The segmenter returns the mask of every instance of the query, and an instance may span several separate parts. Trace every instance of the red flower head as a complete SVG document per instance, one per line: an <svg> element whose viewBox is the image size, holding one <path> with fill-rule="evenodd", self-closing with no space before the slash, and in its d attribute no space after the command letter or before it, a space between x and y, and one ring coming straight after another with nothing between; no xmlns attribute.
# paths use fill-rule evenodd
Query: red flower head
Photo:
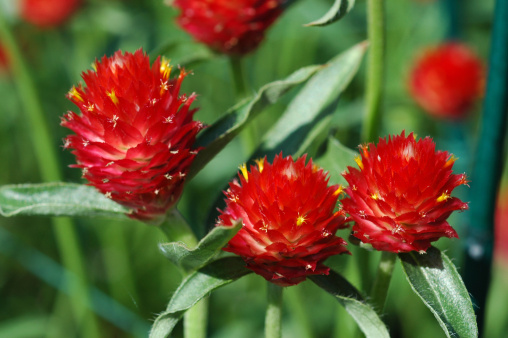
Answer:
<svg viewBox="0 0 508 338"><path fill-rule="evenodd" d="M410 76L409 87L412 96L423 109L433 116L452 119L459 119L464 117L477 98L482 95L484 87L484 69L482 61L466 46L456 43L449 43L426 49L416 61Z"/></svg>
<svg viewBox="0 0 508 338"><path fill-rule="evenodd" d="M68 98L79 107L81 114L70 112L62 119L62 125L74 131L77 135L70 135L65 140L65 148L70 147L77 158L78 164L72 167L82 168L84 177L100 191L119 203L133 209L131 217L144 220L152 220L162 215L175 204L182 191L185 176L197 152L191 149L197 133L202 127L201 123L193 120L194 111L189 108L195 97L195 93L189 96L179 95L181 83L187 74L182 69L177 79L170 79L171 68L168 61L157 59L150 68L149 58L141 49L132 54L117 52L110 58L105 56L94 64L95 71L88 71L82 75L87 87L73 87L68 94Z"/></svg>
<svg viewBox="0 0 508 338"><path fill-rule="evenodd" d="M180 26L197 40L220 52L227 54L245 54L255 49L263 39L265 30L281 15L286 0L216 0L212 1L206 0L173 0L169 2L182 11L177 20Z"/></svg>
<svg viewBox="0 0 508 338"><path fill-rule="evenodd" d="M9 67L9 62L7 53L2 45L0 43L0 74L6 69Z"/></svg>
<svg viewBox="0 0 508 338"><path fill-rule="evenodd" d="M406 137L404 132L400 135L379 140L377 146L371 143L361 147L361 156L355 159L360 169L348 167L349 172L342 173L349 185L345 190L350 197L342 200L343 208L354 222L353 235L365 243L369 243L377 250L396 252L405 252L414 251L425 252L433 242L444 236L450 238L459 236L446 220L453 210L464 210L468 208L467 204L450 195L454 188L467 182L465 174L452 174L452 167L456 158L446 152L436 151L434 142L428 137L417 141L412 133Z"/></svg>
<svg viewBox="0 0 508 338"><path fill-rule="evenodd" d="M227 206L219 218L218 225L232 225L235 220L243 219L243 227L229 242L224 250L241 256L249 268L269 281L281 286L295 285L305 280L307 275L328 274L329 268L323 265L323 261L330 256L348 252L345 247L346 243L342 238L335 236L336 230L344 226L345 219L343 211L334 211L341 190L339 186L327 186L328 180L325 173L312 164L312 160L305 164L306 156L299 158L296 162L290 157L283 158L281 154L275 157L273 165L267 162L266 158L257 161L257 167L251 166L249 173L245 165L240 168L243 175L239 175L241 181L234 180L225 194Z"/></svg>
<svg viewBox="0 0 508 338"><path fill-rule="evenodd" d="M21 0L20 7L21 15L25 21L42 28L45 28L57 26L61 24L65 21L77 10L81 3L81 0Z"/></svg>

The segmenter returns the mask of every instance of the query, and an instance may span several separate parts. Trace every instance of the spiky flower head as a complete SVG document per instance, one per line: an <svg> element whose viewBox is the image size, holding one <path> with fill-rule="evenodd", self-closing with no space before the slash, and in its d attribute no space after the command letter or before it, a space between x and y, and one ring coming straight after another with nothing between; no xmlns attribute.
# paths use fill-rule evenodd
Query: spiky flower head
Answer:
<svg viewBox="0 0 508 338"><path fill-rule="evenodd" d="M344 226L345 219L344 212L336 210L338 196L342 191L339 185L328 186L328 175L310 161L306 164L306 155L294 161L290 156L283 158L280 153L271 164L265 158L257 161L257 166L251 166L249 172L244 164L238 179L231 182L226 193L226 207L219 217L218 225L231 225L236 221L242 219L243 225L239 232L230 240L224 250L241 256L249 268L269 281L280 286L288 286L300 283L309 275L328 274L329 268L323 265L323 261L330 256L348 252L345 247L346 243L342 238L335 236L336 231Z"/></svg>
<svg viewBox="0 0 508 338"><path fill-rule="evenodd" d="M452 174L452 168L456 158L445 151L435 151L435 142L429 137L417 140L412 132L406 137L403 131L401 135L380 139L377 145L371 143L360 147L360 156L356 159L359 169L348 167L348 171L343 174L349 185L345 190L349 197L341 200L345 212L349 214L354 223L352 230L355 237L379 250L393 252L426 251L434 241L442 237L459 237L446 220L454 210L464 210L469 207L459 199L450 195L457 186L467 183L466 174Z"/></svg>
<svg viewBox="0 0 508 338"><path fill-rule="evenodd" d="M83 169L83 177L104 194L119 203L132 209L131 217L143 220L156 220L175 204L181 193L185 177L197 151L192 149L196 135L202 127L201 123L193 120L194 109L189 109L195 98L195 93L188 96L179 93L181 85L187 73L181 69L178 78L170 79L171 67L167 60L158 58L151 67L148 56L140 49L133 54L118 51L111 57L104 56L101 61L94 62L94 69L81 74L87 87L80 85L72 87L68 94L68 98L79 107L80 113L68 112L62 119L62 125L76 132L65 139L65 148L72 148L79 164L72 166Z"/></svg>
<svg viewBox="0 0 508 338"><path fill-rule="evenodd" d="M20 13L22 18L26 21L41 28L46 28L58 26L70 18L73 13L78 9L81 4L81 0L20 0Z"/></svg>
<svg viewBox="0 0 508 338"><path fill-rule="evenodd" d="M446 43L437 46L425 49L416 60L411 71L409 82L410 93L418 104L427 112L435 117L456 120L465 117L476 100L482 95L484 87L484 67L482 62L472 50L463 44L455 43Z"/></svg>
<svg viewBox="0 0 508 338"><path fill-rule="evenodd" d="M222 53L240 55L248 53L255 49L263 39L266 31L282 13L287 0L217 0L213 1L203 0L173 0L169 3L182 11L177 20L180 26L197 40Z"/></svg>

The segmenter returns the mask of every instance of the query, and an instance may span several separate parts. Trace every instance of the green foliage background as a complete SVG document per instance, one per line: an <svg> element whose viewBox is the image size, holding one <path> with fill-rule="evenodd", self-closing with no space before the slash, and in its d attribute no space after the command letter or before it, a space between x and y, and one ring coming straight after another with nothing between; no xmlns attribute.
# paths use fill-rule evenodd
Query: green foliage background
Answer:
<svg viewBox="0 0 508 338"><path fill-rule="evenodd" d="M175 10L164 5L162 0L87 0L80 11L63 27L42 31L24 22L8 11L7 0L1 3L30 68L56 148L62 149L58 153L66 182L82 182L79 171L66 167L75 161L72 155L61 148L63 138L69 131L59 126L59 119L65 111L76 109L64 96L70 87L80 81L80 73L90 68L92 61L119 49L132 52L141 47L153 57L161 50L176 64L187 64L195 73L184 81L183 92L198 92L196 117L208 125L222 116L235 102L235 91L227 58L211 53L195 43L174 24ZM180 272L159 252L157 244L164 240L163 233L154 228L130 220L75 219L90 286L102 292L108 299L122 305L133 317L114 312L115 321L100 319L100 331L104 337L131 337L144 336L156 314L164 310L169 298L181 280ZM58 271L47 258L55 262L61 262L48 217L0 218L0 337L78 337L87 321L75 325L64 285L52 285L47 281L58 280ZM387 4L387 84L382 136L404 130L434 137L439 149L451 151L459 158L455 166L457 173L470 171L480 108L479 104L466 121L456 124L436 120L427 116L413 103L406 89L407 76L413 58L421 47L443 41L450 33L444 2L423 3L409 0L389 0ZM307 28L302 25L322 16L332 4L332 0L301 0L292 5L268 33L266 40L259 49L245 59L248 80L253 89L286 76L301 67L324 62L366 38L365 1L358 0L354 9L341 21L326 27ZM238 165L247 160L260 142L263 132L273 125L296 91L292 91L255 121L188 184L178 206L200 237L214 224L210 211L225 185L236 173ZM22 108L23 92L17 92L9 73L1 73L0 79L0 185L41 182L25 113ZM343 337L355 333L355 323L335 300L311 283L306 282L285 290L283 337ZM252 274L215 292L211 297L209 336L218 338L263 336L266 284L261 277ZM397 265L390 289L385 320L393 337L441 337L445 335L431 313L414 295ZM359 143L360 124L363 116L364 71L363 67L338 102L332 122L332 134L344 144L354 149ZM461 2L459 36L486 60L488 55L494 0ZM508 281L508 270L498 262L495 266L493 286L487 314L486 337L503 337L508 327L507 294L503 285ZM351 245L353 257L334 257L328 262L360 289L371 282L358 278L362 270L373 271L379 256L374 253L369 266L364 266L354 254L358 249ZM462 240L441 240L437 246L447 249L460 271ZM451 221L461 236L461 224L467 212L453 216ZM464 198L468 188L457 188L457 194ZM122 328L123 323L139 323L128 329Z"/></svg>

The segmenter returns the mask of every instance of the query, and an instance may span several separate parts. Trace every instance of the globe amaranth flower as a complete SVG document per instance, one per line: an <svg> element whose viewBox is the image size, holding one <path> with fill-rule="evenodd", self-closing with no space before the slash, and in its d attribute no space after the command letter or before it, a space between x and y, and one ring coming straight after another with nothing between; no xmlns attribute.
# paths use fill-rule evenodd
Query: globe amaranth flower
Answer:
<svg viewBox="0 0 508 338"><path fill-rule="evenodd" d="M19 4L20 6L20 16L26 21L41 28L46 28L58 26L71 17L81 4L81 0L21 0Z"/></svg>
<svg viewBox="0 0 508 338"><path fill-rule="evenodd" d="M349 197L341 200L344 210L354 222L352 230L355 237L379 250L393 252L426 251L434 241L442 237L458 237L456 232L446 220L454 210L466 210L468 206L456 197L450 197L454 188L467 182L465 174L452 174L452 168L456 158L444 151L435 151L435 144L431 138L416 140L412 133L407 136L403 134L379 140L377 146L371 143L361 147L360 156L355 159L360 169L350 167L343 174L349 185L345 190Z"/></svg>
<svg viewBox="0 0 508 338"><path fill-rule="evenodd" d="M229 241L224 250L241 256L246 263L247 267L271 282L281 286L295 285L306 279L307 275L328 274L329 268L323 265L323 261L330 256L348 252L345 247L346 243L342 238L335 236L336 230L345 226L345 217L342 211L335 211L338 196L342 190L336 185L328 187L328 180L325 172L314 165L311 160L306 164L306 156L301 157L295 161L290 157L283 158L281 154L276 156L272 165L265 159L257 160L257 167L251 166L250 173L244 164L241 168L240 181L234 180L225 193L227 206L221 213L217 224L228 226L241 219L243 223L242 229Z"/></svg>
<svg viewBox="0 0 508 338"><path fill-rule="evenodd" d="M177 78L170 79L171 67L167 60L158 58L150 67L149 57L139 49L134 54L117 51L111 58L105 56L94 64L95 70L81 74L87 87L81 85L73 87L68 94L68 98L79 107L80 113L68 112L62 119L62 125L72 130L77 134L66 137L64 147L74 149L78 164L73 166L83 170L83 176L100 191L115 201L132 209L131 217L143 220L155 220L175 204L182 191L184 180L190 165L197 153L192 147L197 133L202 127L201 123L192 119L195 109L191 110L190 107L195 98L195 94L188 96L179 94L181 84L187 74L183 69Z"/></svg>
<svg viewBox="0 0 508 338"><path fill-rule="evenodd" d="M240 55L248 53L256 48L263 39L266 31L282 13L287 0L217 0L213 1L203 0L173 0L169 3L182 11L176 21L180 26L197 40L222 53Z"/></svg>
<svg viewBox="0 0 508 338"><path fill-rule="evenodd" d="M418 104L427 112L436 117L454 120L464 118L467 114L476 100L482 95L484 87L484 67L482 62L474 52L466 46L458 43L448 43L425 49L416 60L410 73L409 86L410 93Z"/></svg>
<svg viewBox="0 0 508 338"><path fill-rule="evenodd" d="M0 42L0 75L9 68L9 63L8 54Z"/></svg>

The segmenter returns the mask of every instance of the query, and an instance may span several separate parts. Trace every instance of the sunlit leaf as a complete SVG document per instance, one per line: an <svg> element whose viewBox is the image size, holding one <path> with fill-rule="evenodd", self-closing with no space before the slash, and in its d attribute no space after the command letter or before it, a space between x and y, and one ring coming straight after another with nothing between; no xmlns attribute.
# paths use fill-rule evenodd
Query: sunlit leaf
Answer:
<svg viewBox="0 0 508 338"><path fill-rule="evenodd" d="M432 312L448 337L478 337L478 331L475 314L469 294L463 282L454 265L448 257L438 249L434 247L430 247L425 255L414 252L399 254L404 272L413 290L422 300L425 304Z"/></svg>
<svg viewBox="0 0 508 338"><path fill-rule="evenodd" d="M33 184L7 185L0 187L0 215L7 217L19 215L37 215L60 216L96 216L119 217L124 218L129 209L122 206L107 198L93 187L79 184L56 182L51 183Z"/></svg>
<svg viewBox="0 0 508 338"><path fill-rule="evenodd" d="M195 270L203 266L211 260L229 241L239 230L242 225L241 221L234 224L236 225L226 227L224 226L216 227L209 232L198 244L195 248L190 249L184 244L180 242L162 243L159 246L163 254L176 265L187 271Z"/></svg>
<svg viewBox="0 0 508 338"><path fill-rule="evenodd" d="M336 298L339 303L344 306L345 310L351 315L367 338L377 338L390 337L388 330L372 306L365 301L359 291L343 277L334 271L330 271L329 275L317 275L309 277L314 283Z"/></svg>
<svg viewBox="0 0 508 338"><path fill-rule="evenodd" d="M309 23L304 26L323 26L328 25L339 20L345 16L353 7L355 3L355 0L335 0L333 5L326 14L319 19Z"/></svg>
<svg viewBox="0 0 508 338"><path fill-rule="evenodd" d="M347 184L347 183L341 174L349 166L356 166L354 159L358 154L358 153L342 145L337 139L330 137L328 141L326 150L324 154L315 160L315 163L329 171L331 185L332 184Z"/></svg>
<svg viewBox="0 0 508 338"><path fill-rule="evenodd" d="M184 312L190 308L211 292L236 280L252 271L247 269L243 260L238 257L228 257L213 262L185 278L173 295L170 300L167 309L157 317L151 329L149 337L154 338L168 337L179 320L183 316Z"/></svg>
<svg viewBox="0 0 508 338"><path fill-rule="evenodd" d="M288 154L293 154L298 151L305 137L316 123L320 120L323 109L339 96L339 95L348 85L356 73L361 63L366 47L366 43L360 43L337 56L328 62L325 67L315 74L303 87L289 105L284 113L274 126L265 135L262 143L256 157L266 155L270 158L274 155L282 150Z"/></svg>

